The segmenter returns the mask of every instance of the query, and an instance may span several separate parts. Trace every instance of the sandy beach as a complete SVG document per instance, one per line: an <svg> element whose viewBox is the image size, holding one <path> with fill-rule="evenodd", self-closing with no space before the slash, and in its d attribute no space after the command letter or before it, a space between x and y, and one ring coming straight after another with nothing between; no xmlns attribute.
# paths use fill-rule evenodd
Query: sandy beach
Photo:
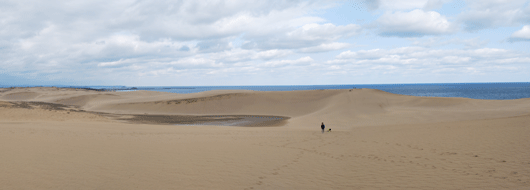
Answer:
<svg viewBox="0 0 530 190"><path fill-rule="evenodd" d="M369 89L264 92L240 90L212 91L189 94L182 94L144 91L117 92L45 87L0 89L0 189L493 189L530 189L530 99L502 100L486 100L405 96ZM331 132L321 133L320 122L324 123Z"/></svg>

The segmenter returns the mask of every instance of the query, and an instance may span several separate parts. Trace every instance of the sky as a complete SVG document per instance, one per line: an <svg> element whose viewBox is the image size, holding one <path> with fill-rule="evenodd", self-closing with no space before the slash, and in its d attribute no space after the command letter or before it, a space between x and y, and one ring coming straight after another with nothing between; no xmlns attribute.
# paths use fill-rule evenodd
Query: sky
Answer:
<svg viewBox="0 0 530 190"><path fill-rule="evenodd" d="M349 0L343 1L249 0L170 0L166 1L108 0L73 1L1 0L0 5L0 85L115 85L138 86L195 86L363 84L503 82L530 82L530 0Z"/></svg>

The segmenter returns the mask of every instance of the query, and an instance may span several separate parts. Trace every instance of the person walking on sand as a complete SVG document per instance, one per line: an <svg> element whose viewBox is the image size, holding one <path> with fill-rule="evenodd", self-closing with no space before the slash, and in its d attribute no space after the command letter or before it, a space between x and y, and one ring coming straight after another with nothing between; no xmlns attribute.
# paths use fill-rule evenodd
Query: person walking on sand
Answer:
<svg viewBox="0 0 530 190"><path fill-rule="evenodd" d="M323 134L325 130L325 126L323 122L322 122L321 126L322 132Z"/></svg>

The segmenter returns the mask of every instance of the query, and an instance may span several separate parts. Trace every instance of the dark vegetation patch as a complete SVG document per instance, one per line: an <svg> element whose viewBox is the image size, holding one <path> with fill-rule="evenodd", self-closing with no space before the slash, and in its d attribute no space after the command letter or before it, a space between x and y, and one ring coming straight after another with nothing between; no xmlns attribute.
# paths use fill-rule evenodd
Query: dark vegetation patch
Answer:
<svg viewBox="0 0 530 190"><path fill-rule="evenodd" d="M12 103L11 107L16 108L21 108L32 109L33 107L27 102L12 102Z"/></svg>
<svg viewBox="0 0 530 190"><path fill-rule="evenodd" d="M12 105L10 102L0 101L0 107L6 108L10 108Z"/></svg>
<svg viewBox="0 0 530 190"><path fill-rule="evenodd" d="M8 92L9 91L15 88L0 88L0 93Z"/></svg>
<svg viewBox="0 0 530 190"><path fill-rule="evenodd" d="M36 108L53 111L67 111L65 110L74 111L78 111L76 106L68 106L68 105L52 103L42 102L33 102L29 101L31 102L9 102L11 103L10 107L17 108L33 109Z"/></svg>

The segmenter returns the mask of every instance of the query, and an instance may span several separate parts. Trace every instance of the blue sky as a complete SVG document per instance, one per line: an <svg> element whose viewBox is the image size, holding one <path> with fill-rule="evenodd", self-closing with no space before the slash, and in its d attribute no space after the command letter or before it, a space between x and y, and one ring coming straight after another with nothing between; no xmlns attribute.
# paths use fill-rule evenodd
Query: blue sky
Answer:
<svg viewBox="0 0 530 190"><path fill-rule="evenodd" d="M288 1L221 1L217 0L199 1L138 1L128 0L106 1L27 1L0 1L0 85L105 85L160 86L235 85L292 85L424 83L495 82L530 82L530 2L518 0L486 0L476 1L454 0L406 0Z"/></svg>

